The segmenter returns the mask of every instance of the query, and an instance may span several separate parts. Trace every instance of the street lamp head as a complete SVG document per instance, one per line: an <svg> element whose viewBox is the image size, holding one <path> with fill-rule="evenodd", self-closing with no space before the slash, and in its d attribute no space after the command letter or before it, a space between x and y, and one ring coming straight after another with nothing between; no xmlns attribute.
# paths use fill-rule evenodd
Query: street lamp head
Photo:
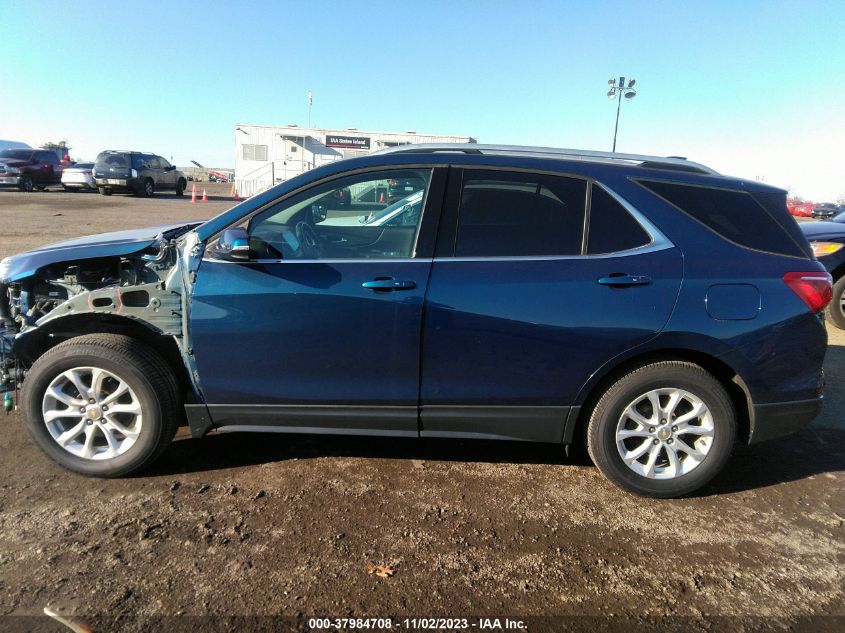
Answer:
<svg viewBox="0 0 845 633"><path fill-rule="evenodd" d="M632 90L624 93L624 97L628 100L632 99L636 96L636 92Z"/></svg>
<svg viewBox="0 0 845 633"><path fill-rule="evenodd" d="M627 86L628 88L632 88L635 85L636 81L635 79L630 79Z"/></svg>
<svg viewBox="0 0 845 633"><path fill-rule="evenodd" d="M615 89L611 89L607 94L608 98L612 100L613 99L615 98L616 93Z"/></svg>
<svg viewBox="0 0 845 633"><path fill-rule="evenodd" d="M615 81L614 79L609 79L608 82L609 85L614 85Z"/></svg>

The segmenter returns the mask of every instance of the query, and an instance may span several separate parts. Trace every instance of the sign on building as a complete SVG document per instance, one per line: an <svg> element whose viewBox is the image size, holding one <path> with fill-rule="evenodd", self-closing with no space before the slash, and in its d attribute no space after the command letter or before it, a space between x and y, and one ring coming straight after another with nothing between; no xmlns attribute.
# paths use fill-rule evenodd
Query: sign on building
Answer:
<svg viewBox="0 0 845 633"><path fill-rule="evenodd" d="M369 137L358 137L331 135L327 135L325 145L329 147L348 149L364 149L369 150L371 146Z"/></svg>

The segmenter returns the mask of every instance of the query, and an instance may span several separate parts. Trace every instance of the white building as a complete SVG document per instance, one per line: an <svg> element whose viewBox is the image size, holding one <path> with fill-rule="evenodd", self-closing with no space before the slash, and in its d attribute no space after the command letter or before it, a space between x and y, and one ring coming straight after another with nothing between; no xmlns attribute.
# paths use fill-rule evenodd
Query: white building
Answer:
<svg viewBox="0 0 845 633"><path fill-rule="evenodd" d="M340 159L364 155L384 148L411 143L473 143L477 141L472 137L423 134L412 131L401 133L387 132L361 131L356 128L338 129L312 128L301 128L295 125L277 126L238 124L234 128L236 150L235 165L235 177L238 193L242 196L247 197L311 169Z"/></svg>

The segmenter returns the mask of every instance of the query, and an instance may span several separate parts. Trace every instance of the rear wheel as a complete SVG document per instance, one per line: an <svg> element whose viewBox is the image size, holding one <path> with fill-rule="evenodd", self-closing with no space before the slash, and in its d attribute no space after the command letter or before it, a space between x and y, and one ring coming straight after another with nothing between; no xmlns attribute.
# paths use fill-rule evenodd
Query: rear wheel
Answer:
<svg viewBox="0 0 845 633"><path fill-rule="evenodd" d="M185 180L180 178L177 182L176 186L175 191L176 196L182 196L184 191L186 187L186 182Z"/></svg>
<svg viewBox="0 0 845 633"><path fill-rule="evenodd" d="M631 372L617 381L605 392L593 410L588 427L588 450L593 461L608 479L619 486L638 495L666 498L686 495L703 486L721 471L731 454L736 435L736 414L729 396L724 388L713 376L697 365L679 361L665 361L644 366Z"/></svg>
<svg viewBox="0 0 845 633"><path fill-rule="evenodd" d="M89 476L116 477L140 470L155 460L171 441L178 424L178 387L172 371L152 349L127 336L96 334L74 338L51 349L35 362L24 383L21 399L27 428L39 447L50 457L65 468Z"/></svg>
<svg viewBox="0 0 845 633"><path fill-rule="evenodd" d="M152 197L154 194L155 188L153 180L148 178L144 180L141 193L143 197Z"/></svg>
<svg viewBox="0 0 845 633"><path fill-rule="evenodd" d="M841 329L845 329L845 305L842 304L845 302L845 275L835 282L833 288L831 301L826 309L826 314L834 324Z"/></svg>
<svg viewBox="0 0 845 633"><path fill-rule="evenodd" d="M107 188L99 187L98 189L100 194L103 195L108 196L112 195L112 190Z"/></svg>
<svg viewBox="0 0 845 633"><path fill-rule="evenodd" d="M34 188L34 184L31 176L27 175L22 175L19 181L19 185L20 190L27 192L32 192Z"/></svg>

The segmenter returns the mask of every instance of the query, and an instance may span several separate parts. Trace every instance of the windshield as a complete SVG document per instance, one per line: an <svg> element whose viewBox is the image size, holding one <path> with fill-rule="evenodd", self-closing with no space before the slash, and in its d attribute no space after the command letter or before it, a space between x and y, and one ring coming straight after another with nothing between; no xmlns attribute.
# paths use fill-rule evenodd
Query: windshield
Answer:
<svg viewBox="0 0 845 633"><path fill-rule="evenodd" d="M33 154L33 150L21 149L8 149L0 151L0 158L18 159L27 160L31 158Z"/></svg>

